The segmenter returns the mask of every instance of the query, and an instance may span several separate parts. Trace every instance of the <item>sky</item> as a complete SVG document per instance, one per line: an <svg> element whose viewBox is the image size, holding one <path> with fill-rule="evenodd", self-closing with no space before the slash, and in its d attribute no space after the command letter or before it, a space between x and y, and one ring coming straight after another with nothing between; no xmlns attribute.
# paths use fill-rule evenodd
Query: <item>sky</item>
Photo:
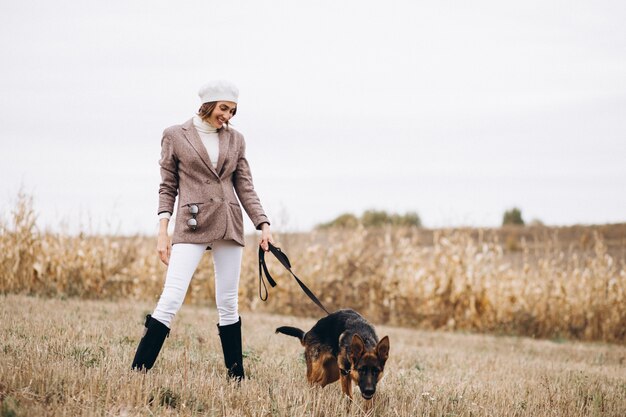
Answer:
<svg viewBox="0 0 626 417"><path fill-rule="evenodd" d="M41 229L151 235L157 231L160 140L164 128L190 119L199 106L198 88L210 79L227 78L239 86L240 96L233 127L244 134L256 189L276 231L306 231L347 211L359 215L368 208L400 213L416 210L426 227L498 226L505 210L519 206L526 221L537 219L552 225L626 222L626 3L622 1L541 1L509 2L480 0L472 2L378 1L140 1L0 1L0 92L0 210L6 219L20 189L32 195ZM245 218L246 232L254 229Z"/></svg>

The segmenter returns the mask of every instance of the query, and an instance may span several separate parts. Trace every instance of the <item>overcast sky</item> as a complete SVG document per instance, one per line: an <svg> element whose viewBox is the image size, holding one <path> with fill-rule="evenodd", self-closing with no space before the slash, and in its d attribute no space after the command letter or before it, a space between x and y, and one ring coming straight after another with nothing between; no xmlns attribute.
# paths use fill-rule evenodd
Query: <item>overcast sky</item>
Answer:
<svg viewBox="0 0 626 417"><path fill-rule="evenodd" d="M199 106L198 87L212 78L229 78L240 87L239 109L232 125L244 134L257 192L277 230L304 230L347 211L358 215L369 208L400 212L417 211L426 226L497 226L505 209L518 206L526 220L537 218L548 224L626 222L626 1L427 2L421 1L184 1L1 1L0 26L0 147L0 206L4 214L12 207L19 187L32 194L42 227L145 233L156 233L160 143L163 128L190 119Z"/></svg>

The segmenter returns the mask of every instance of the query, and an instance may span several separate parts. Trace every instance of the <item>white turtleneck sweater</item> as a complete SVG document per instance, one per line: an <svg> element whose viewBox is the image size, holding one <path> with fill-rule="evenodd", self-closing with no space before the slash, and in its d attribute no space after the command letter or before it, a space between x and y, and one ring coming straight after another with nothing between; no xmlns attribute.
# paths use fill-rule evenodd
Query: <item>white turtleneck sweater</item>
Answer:
<svg viewBox="0 0 626 417"><path fill-rule="evenodd" d="M209 155L210 161L214 168L217 168L217 164L219 156L219 137L217 131L217 129L208 123L204 122L198 115L194 115L193 120L193 124L197 131ZM159 219L164 218L170 219L172 213L166 212L159 213Z"/></svg>
<svg viewBox="0 0 626 417"><path fill-rule="evenodd" d="M219 156L219 139L217 129L208 123L204 122L197 114L193 118L193 124L198 132L201 139L208 153L211 162L214 168L217 168L217 164Z"/></svg>

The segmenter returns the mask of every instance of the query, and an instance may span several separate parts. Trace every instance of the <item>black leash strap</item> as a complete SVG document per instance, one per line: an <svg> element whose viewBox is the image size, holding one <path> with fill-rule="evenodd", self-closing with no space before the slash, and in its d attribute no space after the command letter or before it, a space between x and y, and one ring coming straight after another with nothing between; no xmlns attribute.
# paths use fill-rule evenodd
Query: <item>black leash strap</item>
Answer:
<svg viewBox="0 0 626 417"><path fill-rule="evenodd" d="M291 274L308 297L327 314L331 314L328 311L306 285L295 275L291 269L291 265L289 260L285 253L275 246L268 242L270 251ZM263 279L263 275L264 273L269 284L273 287L277 285L276 283L269 273L265 260L265 252L259 245L259 295L261 300L266 301L269 295L267 287ZM265 291L265 298L262 294L262 286Z"/></svg>

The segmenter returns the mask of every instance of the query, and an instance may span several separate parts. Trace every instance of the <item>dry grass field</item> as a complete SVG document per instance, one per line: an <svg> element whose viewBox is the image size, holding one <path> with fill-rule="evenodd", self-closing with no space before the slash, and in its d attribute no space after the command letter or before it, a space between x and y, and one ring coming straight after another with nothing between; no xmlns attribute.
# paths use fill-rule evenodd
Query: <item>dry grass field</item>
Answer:
<svg viewBox="0 0 626 417"><path fill-rule="evenodd" d="M325 388L308 387L301 347L296 340L273 332L278 325L295 325L308 329L315 321L311 319L249 312L242 314L246 371L249 377L238 387L227 383L215 324L217 313L213 309L186 304L175 320L172 331L154 368L146 374L129 371L130 363L142 331L143 317L153 306L151 302L89 300L29 297L21 295L3 295L0 302L0 416L344 416L347 402L336 383ZM626 413L626 346L598 343L537 340L531 338L428 331L377 325L378 336L389 335L391 340L390 359L377 393L377 402L370 416L608 416L623 417ZM356 397L351 409L351 415L364 416L362 399Z"/></svg>
<svg viewBox="0 0 626 417"><path fill-rule="evenodd" d="M396 227L333 229L300 234L273 233L278 245L289 255L295 271L331 310L352 307L377 325L379 336L390 335L391 355L372 416L626 416L626 224L591 226L437 230ZM226 382L220 345L215 326L213 268L210 255L205 257L193 278L186 300L154 369L146 375L128 370L142 331L144 315L152 311L162 287L165 269L155 254L155 237L71 235L39 231L31 198L22 194L10 216L0 217L0 416L292 416L335 416L345 414L347 403L338 386L316 389L306 385L302 349L295 339L272 333L278 325L295 325L307 330L321 315L278 262L269 256L268 264L278 284L265 304L259 300L256 237L250 235L244 255L239 297L244 329L245 364L249 378L237 387ZM364 415L359 397L351 406L351 415Z"/></svg>

